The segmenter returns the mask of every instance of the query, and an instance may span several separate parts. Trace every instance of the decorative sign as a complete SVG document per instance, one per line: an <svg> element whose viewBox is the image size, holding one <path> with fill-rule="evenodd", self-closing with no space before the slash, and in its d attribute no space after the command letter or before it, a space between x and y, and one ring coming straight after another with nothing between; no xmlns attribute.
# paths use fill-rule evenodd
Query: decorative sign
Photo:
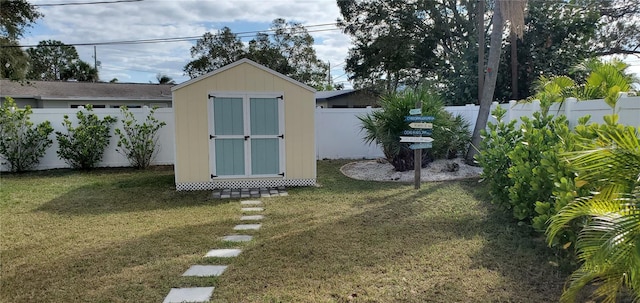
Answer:
<svg viewBox="0 0 640 303"><path fill-rule="evenodd" d="M405 122L432 122L436 119L432 116L405 116Z"/></svg>
<svg viewBox="0 0 640 303"><path fill-rule="evenodd" d="M409 124L410 127L416 129L431 129L433 128L433 124L431 123L419 122L415 122Z"/></svg>
<svg viewBox="0 0 640 303"><path fill-rule="evenodd" d="M423 149L432 148L432 142L427 142L425 143L420 143L409 145L410 149L414 150L419 149Z"/></svg>
<svg viewBox="0 0 640 303"><path fill-rule="evenodd" d="M400 142L433 142L434 140L433 138L429 137L408 137L400 136Z"/></svg>
<svg viewBox="0 0 640 303"><path fill-rule="evenodd" d="M409 113L411 115L421 115L422 113L422 112L421 108L417 108L415 109L411 109Z"/></svg>
<svg viewBox="0 0 640 303"><path fill-rule="evenodd" d="M432 135L432 130L430 129L412 129L410 130L404 130L402 134L405 135L423 135L428 136ZM416 123L412 123L410 124L414 124Z"/></svg>

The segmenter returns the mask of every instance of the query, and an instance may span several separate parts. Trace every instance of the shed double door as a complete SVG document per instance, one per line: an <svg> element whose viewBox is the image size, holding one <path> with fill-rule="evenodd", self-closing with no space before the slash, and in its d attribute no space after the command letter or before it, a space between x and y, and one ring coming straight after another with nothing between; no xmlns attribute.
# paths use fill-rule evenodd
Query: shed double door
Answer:
<svg viewBox="0 0 640 303"><path fill-rule="evenodd" d="M235 95L219 95L213 96L210 110L212 111L210 124L211 164L212 178L229 177L284 177L284 130L283 99L281 95L275 94L237 94Z"/></svg>

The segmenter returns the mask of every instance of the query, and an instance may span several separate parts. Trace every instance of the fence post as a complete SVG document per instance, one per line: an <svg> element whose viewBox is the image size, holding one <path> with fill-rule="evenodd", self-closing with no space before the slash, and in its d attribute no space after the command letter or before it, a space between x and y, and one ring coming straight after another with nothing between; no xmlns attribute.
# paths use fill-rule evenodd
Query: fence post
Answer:
<svg viewBox="0 0 640 303"><path fill-rule="evenodd" d="M534 99L531 104L532 104L530 111L530 112L527 113L527 116L532 117L533 115L533 113L538 112L540 111L541 107L540 105L541 103L539 99Z"/></svg>
<svg viewBox="0 0 640 303"><path fill-rule="evenodd" d="M516 100L509 100L507 112L507 120L506 122L508 123L514 119L513 112L513 108L516 106L517 102Z"/></svg>
<svg viewBox="0 0 640 303"><path fill-rule="evenodd" d="M571 128L575 127L576 124L577 126L577 118L579 118L580 117L574 117L573 112L574 104L577 103L577 98L571 97L565 99L564 106L564 112L570 127Z"/></svg>
<svg viewBox="0 0 640 303"><path fill-rule="evenodd" d="M626 92L619 92L619 94L617 102L615 104L614 112L615 114L619 114L621 110L621 108L620 101L623 99L628 97L628 93Z"/></svg>

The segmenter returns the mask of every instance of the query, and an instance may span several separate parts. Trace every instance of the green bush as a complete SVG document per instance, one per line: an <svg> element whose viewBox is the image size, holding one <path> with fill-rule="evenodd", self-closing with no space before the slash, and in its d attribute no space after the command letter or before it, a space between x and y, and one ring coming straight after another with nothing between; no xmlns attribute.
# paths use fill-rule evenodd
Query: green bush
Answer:
<svg viewBox="0 0 640 303"><path fill-rule="evenodd" d="M576 131L577 147L579 151L562 154L572 169L576 171L575 187L582 191L576 198L565 205L551 218L547 234L550 245L554 244L561 233L574 225L580 226L579 235L576 239L575 246L578 258L581 263L580 267L572 273L560 301L574 303L582 288L593 282L597 288L592 292L594 297L602 298L602 302L614 302L626 292L630 294L629 302L640 300L640 130L632 126L624 126L617 123L617 115L604 116L605 124L591 124Z"/></svg>
<svg viewBox="0 0 640 303"><path fill-rule="evenodd" d="M469 124L461 115L454 116L448 112L444 111L441 116L438 122L434 123L433 135L432 136L434 140L433 144L433 148L426 151L433 153L433 158L438 159L452 159L460 156L461 153L466 151L470 142L471 136L469 130Z"/></svg>
<svg viewBox="0 0 640 303"><path fill-rule="evenodd" d="M487 182L490 195L493 203L497 205L504 210L512 208L509 198L509 188L513 185L513 181L508 177L508 170L511 165L511 161L507 155L515 146L520 139L520 134L515 128L516 119L506 124L504 117L506 110L501 107L497 107L491 114L497 121L497 123L487 122L488 130L482 130L481 134L483 138L480 151L476 156L476 160L483 169L482 176L483 182Z"/></svg>
<svg viewBox="0 0 640 303"><path fill-rule="evenodd" d="M66 128L66 132L56 132L56 137L59 144L58 156L65 161L72 167L87 170L91 169L101 161L104 150L109 143L111 126L116 122L115 118L108 116L101 120L93 112L92 105L86 105L86 115L84 110L80 110L75 114L78 121L78 127L73 127L68 115L64 116L63 126Z"/></svg>
<svg viewBox="0 0 640 303"><path fill-rule="evenodd" d="M141 169L147 168L151 163L155 156L158 148L158 132L166 123L160 122L153 116L155 112L156 108L152 108L147 115L145 122L138 124L133 114L124 106L120 108L123 115L122 123L123 129L115 128L115 132L119 137L118 145L119 149L117 151L127 157L133 167Z"/></svg>
<svg viewBox="0 0 640 303"><path fill-rule="evenodd" d="M375 142L382 146L386 158L394 167L398 171L414 170L414 151L409 148L410 143L399 143L402 131L410 129L405 119L411 109L415 108L417 102L422 101L422 116L431 116L435 118L432 136L434 140L432 149L428 149L422 153L422 162L423 167L436 158L450 158L465 150L470 138L466 123L462 117L454 117L444 109L444 104L440 96L425 88L413 90L407 90L382 97L380 103L381 108L370 114L360 117L362 129L365 133L364 141L368 143Z"/></svg>
<svg viewBox="0 0 640 303"><path fill-rule="evenodd" d="M560 140L556 133L558 128L567 125L566 117L560 116L556 119L551 116L544 116L539 112L535 112L532 119L523 116L521 127L522 139L507 155L511 161L511 166L508 170L508 177L514 182L509 189L509 198L513 208L513 214L515 218L527 224L531 224L531 220L535 215L535 201L549 201L554 184L548 171L541 165L544 155L549 153Z"/></svg>
<svg viewBox="0 0 640 303"><path fill-rule="evenodd" d="M34 126L29 117L33 110L28 106L24 109L18 109L13 99L9 97L5 97L5 101L0 109L0 154L8 163L11 171L16 172L26 171L39 163L40 159L45 153L47 149L53 142L48 136L54 131L49 120Z"/></svg>

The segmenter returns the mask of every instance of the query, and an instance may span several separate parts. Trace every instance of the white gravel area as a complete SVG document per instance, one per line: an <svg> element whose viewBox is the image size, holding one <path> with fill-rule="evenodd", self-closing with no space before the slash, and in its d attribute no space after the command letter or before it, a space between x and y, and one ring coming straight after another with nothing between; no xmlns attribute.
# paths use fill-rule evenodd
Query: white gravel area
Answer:
<svg viewBox="0 0 640 303"><path fill-rule="evenodd" d="M343 174L351 178L359 180L384 181L413 182L415 173L413 170L402 172L394 171L393 166L384 160L366 160L362 161L353 162L343 165L340 169ZM483 168L466 165L463 160L459 158L450 160L437 160L431 163L426 167L421 169L421 181L440 181L464 179L479 177ZM458 170L452 172L448 171L447 166L458 164Z"/></svg>

